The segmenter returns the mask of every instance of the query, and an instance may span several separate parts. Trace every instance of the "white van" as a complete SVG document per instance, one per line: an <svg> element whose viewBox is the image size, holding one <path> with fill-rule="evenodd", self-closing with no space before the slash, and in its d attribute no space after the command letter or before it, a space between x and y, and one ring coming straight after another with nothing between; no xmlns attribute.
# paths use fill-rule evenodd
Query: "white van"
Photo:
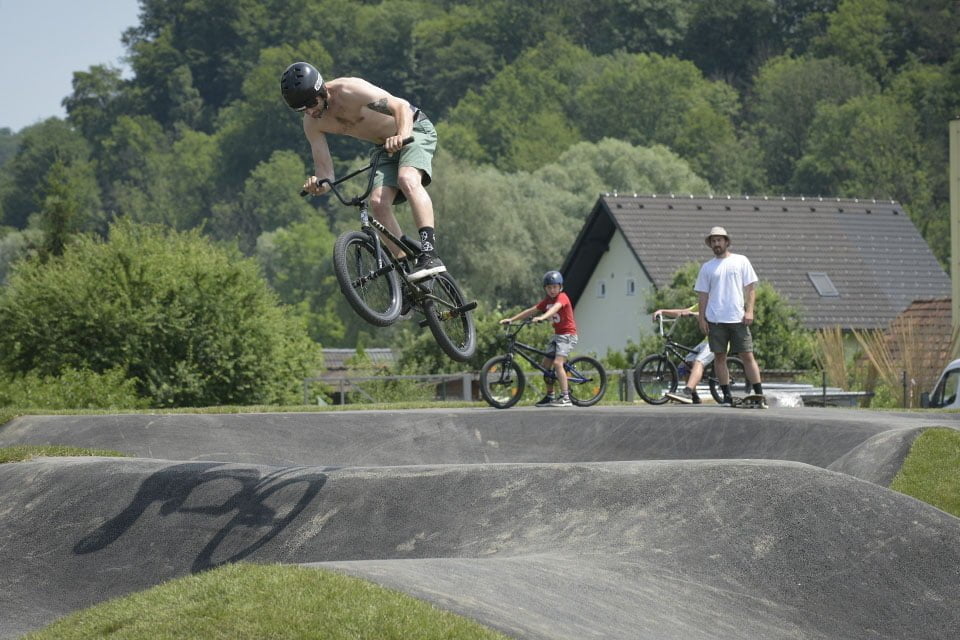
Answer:
<svg viewBox="0 0 960 640"><path fill-rule="evenodd" d="M960 387L960 359L956 359L946 366L940 376L932 394L924 393L921 405L925 407L936 408L960 408L960 395L958 391Z"/></svg>

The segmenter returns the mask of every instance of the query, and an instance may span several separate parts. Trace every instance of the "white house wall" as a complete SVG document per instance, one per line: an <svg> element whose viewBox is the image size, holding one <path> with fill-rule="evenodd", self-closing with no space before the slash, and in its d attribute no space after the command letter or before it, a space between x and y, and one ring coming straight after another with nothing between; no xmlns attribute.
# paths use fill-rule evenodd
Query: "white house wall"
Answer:
<svg viewBox="0 0 960 640"><path fill-rule="evenodd" d="M609 350L622 351L630 340L636 343L642 335L651 334L652 323L646 309L647 300L653 291L652 283L645 275L619 229L609 243L609 248L601 257L575 307L575 315L578 327L579 343L575 351L582 353L594 353L602 358ZM633 281L633 294L629 293L628 286ZM605 292L601 297L601 284Z"/></svg>

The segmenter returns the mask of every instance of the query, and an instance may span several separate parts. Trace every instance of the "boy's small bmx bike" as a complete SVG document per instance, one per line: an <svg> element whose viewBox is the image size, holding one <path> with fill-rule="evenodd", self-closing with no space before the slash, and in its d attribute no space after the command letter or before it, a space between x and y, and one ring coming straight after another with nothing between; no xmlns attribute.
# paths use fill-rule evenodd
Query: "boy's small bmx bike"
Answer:
<svg viewBox="0 0 960 640"><path fill-rule="evenodd" d="M369 164L334 181L322 180L343 205L358 207L360 215L360 231L347 231L337 238L333 254L333 266L342 293L357 314L371 324L382 327L391 325L408 309L423 315L420 326L428 326L441 349L455 361L465 362L474 355L476 348L476 331L471 311L478 305L475 301L467 302L458 284L450 274L445 272L420 281L409 280L410 265L422 251L419 242L405 235L399 238L369 214L368 202L377 168L386 150L380 145L373 154ZM366 190L361 195L346 199L337 187L342 183L364 172L369 172ZM404 250L405 256L399 259L383 247L380 234ZM404 140L404 144L412 143L413 137ZM303 190L300 195L309 195Z"/></svg>
<svg viewBox="0 0 960 640"><path fill-rule="evenodd" d="M495 408L504 409L514 406L521 398L526 387L526 375L517 361L517 355L537 370L549 381L556 381L556 374L552 369L543 367L539 358L550 357L547 352L518 341L517 336L523 328L532 323L527 320L519 323L506 325L504 336L507 343L506 354L493 357L484 364L480 373L480 391L486 402ZM568 383L570 399L574 405L582 407L592 406L601 400L606 390L607 379L606 372L598 360L584 355L567 360L564 365Z"/></svg>

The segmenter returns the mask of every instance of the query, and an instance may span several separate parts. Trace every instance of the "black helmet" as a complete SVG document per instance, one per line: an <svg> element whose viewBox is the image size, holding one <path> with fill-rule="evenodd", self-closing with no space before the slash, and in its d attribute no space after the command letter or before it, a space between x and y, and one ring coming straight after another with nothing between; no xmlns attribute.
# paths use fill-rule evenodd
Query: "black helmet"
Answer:
<svg viewBox="0 0 960 640"><path fill-rule="evenodd" d="M305 62L295 62L287 67L282 75L280 84L283 97L288 106L293 110L301 111L314 106L318 103L318 98L326 97L326 92L321 74L313 65Z"/></svg>
<svg viewBox="0 0 960 640"><path fill-rule="evenodd" d="M543 286L551 285L552 284L559 285L563 285L563 277L560 272L555 270L551 270L546 273L543 277Z"/></svg>

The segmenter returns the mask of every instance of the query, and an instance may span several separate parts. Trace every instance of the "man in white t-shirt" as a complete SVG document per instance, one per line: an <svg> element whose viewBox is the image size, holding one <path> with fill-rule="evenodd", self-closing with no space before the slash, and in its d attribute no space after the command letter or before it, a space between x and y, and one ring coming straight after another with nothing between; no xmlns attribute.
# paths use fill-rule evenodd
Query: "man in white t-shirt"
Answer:
<svg viewBox="0 0 960 640"><path fill-rule="evenodd" d="M715 370L721 385L724 405L732 405L729 374L726 362L727 352L738 353L744 365L745 374L754 394L763 395L759 366L754 356L750 327L754 319L757 276L749 260L743 255L731 253L729 249L731 242L729 236L723 227L716 226L711 229L705 241L716 257L702 265L694 288L699 297L699 320L701 331L708 336L711 351L715 354Z"/></svg>

